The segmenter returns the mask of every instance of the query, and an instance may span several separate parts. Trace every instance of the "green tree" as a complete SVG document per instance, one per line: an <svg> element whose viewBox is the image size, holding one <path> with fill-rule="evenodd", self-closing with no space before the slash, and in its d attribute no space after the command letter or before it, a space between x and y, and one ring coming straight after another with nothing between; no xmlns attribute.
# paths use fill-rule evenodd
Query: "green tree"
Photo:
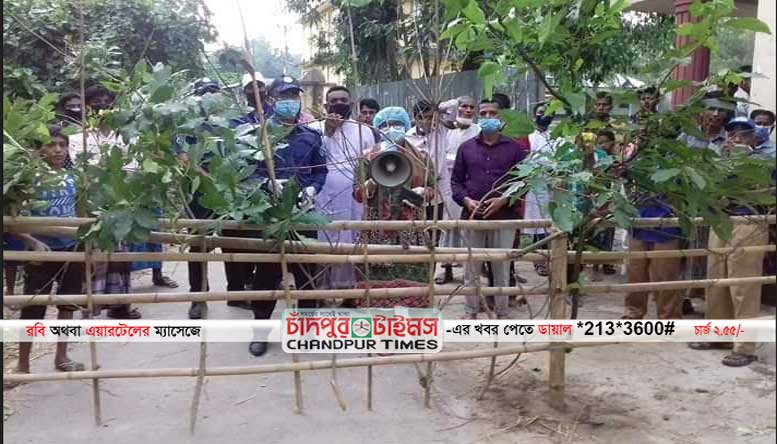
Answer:
<svg viewBox="0 0 777 444"><path fill-rule="evenodd" d="M703 90L697 91L686 104L669 112L652 114L635 125L615 118L608 125L625 148L620 155L596 155L596 134L605 124L587 115L586 103L592 92L586 86L606 79L607 67L616 64L620 55L611 51L611 38L622 32L624 9L629 3L622 0L548 0L494 1L483 7L473 0L451 0L446 2L450 22L443 37L452 39L460 51L482 51L484 59L479 71L488 96L494 84L504 78L506 70L533 71L554 98L547 107L546 114L563 108L566 113L552 134L561 141L555 153L539 162L529 162L516 168L510 181L499 191L516 199L532 189L539 190L547 186L554 195L547 209L555 225L567 234L578 254L570 281L577 282L581 268L581 254L591 236L600 230L602 221L610 221L623 228L629 228L636 211L633 202L620 193L623 186L630 191L630 197L644 193L663 196L676 212L685 231L690 232L693 226L692 218L702 217L721 238L728 238L732 227L725 210L733 200L741 205L773 205L771 172L774 163L735 153L719 156L710 150L691 149L677 138L679 132L699 136L696 118L703 109ZM734 0L713 0L693 3L689 12L700 21L679 26L674 32L689 37L689 44L652 60L645 70L651 74L662 73L655 86L664 94L689 83L667 80L672 71L696 49L706 47L715 53L720 49L716 38L722 28L769 33L768 27L757 19L733 17ZM533 129L528 115L516 112L502 112L508 135L526 134ZM725 86L740 81L736 73L725 72L707 79L708 86ZM633 92L615 98L632 102L637 99Z"/></svg>
<svg viewBox="0 0 777 444"><path fill-rule="evenodd" d="M114 79L122 72L129 72L139 60L144 59L151 63L163 62L176 70L187 70L190 77L201 75L204 71L201 53L205 42L214 41L216 34L210 23L210 13L202 0L130 0L119 2L108 0L67 1L63 0L11 0L3 2L4 36L3 40L4 88L6 95L25 97L40 97L44 91L61 92L76 88L79 75L79 8L83 6L86 70L90 78L96 80Z"/></svg>
<svg viewBox="0 0 777 444"><path fill-rule="evenodd" d="M724 28L719 30L718 35L719 51L713 54L710 61L710 72L716 73L725 70L735 70L744 65L750 65L753 61L752 56L754 49L755 32L745 30L737 29Z"/></svg>

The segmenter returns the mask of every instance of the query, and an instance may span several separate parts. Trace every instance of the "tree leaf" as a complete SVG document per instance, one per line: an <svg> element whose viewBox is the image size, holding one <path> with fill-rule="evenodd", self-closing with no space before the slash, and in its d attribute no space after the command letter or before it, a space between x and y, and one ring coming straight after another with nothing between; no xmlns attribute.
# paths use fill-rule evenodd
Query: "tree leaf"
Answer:
<svg viewBox="0 0 777 444"><path fill-rule="evenodd" d="M700 190L704 189L706 185L705 179L696 171L690 167L684 167L683 169L688 176L693 182Z"/></svg>
<svg viewBox="0 0 777 444"><path fill-rule="evenodd" d="M651 180L658 183L665 182L677 176L680 172L680 170L676 168L671 168L667 169L657 170L652 176L651 174Z"/></svg>
<svg viewBox="0 0 777 444"><path fill-rule="evenodd" d="M135 221L138 225L142 227L150 230L154 230L158 229L160 225L159 221L157 217L153 212L146 208L138 208L134 213L134 217Z"/></svg>
<svg viewBox="0 0 777 444"><path fill-rule="evenodd" d="M557 206L554 210L553 208L552 217L553 221L557 228L563 231L568 233L573 231L575 225L573 217L573 212L571 208L567 206Z"/></svg>
<svg viewBox="0 0 777 444"><path fill-rule="evenodd" d="M722 22L724 26L736 29L746 30L761 33L765 33L771 35L771 32L767 24L755 17L734 17Z"/></svg>
<svg viewBox="0 0 777 444"><path fill-rule="evenodd" d="M160 165L153 160L149 158L145 158L142 164L142 169L147 172L152 173L158 173L160 171L159 166Z"/></svg>
<svg viewBox="0 0 777 444"><path fill-rule="evenodd" d="M497 63L491 61L487 61L482 64L478 70L478 75L481 79L489 76L493 76L496 74L500 67Z"/></svg>
<svg viewBox="0 0 777 444"><path fill-rule="evenodd" d="M525 136L532 133L534 130L534 123L527 113L514 110L500 110L500 117L506 124L502 131L502 134L508 137Z"/></svg>
<svg viewBox="0 0 777 444"><path fill-rule="evenodd" d="M466 7L461 12L471 21L475 24L485 24L485 15L484 13L478 4L478 2L474 0L470 0Z"/></svg>

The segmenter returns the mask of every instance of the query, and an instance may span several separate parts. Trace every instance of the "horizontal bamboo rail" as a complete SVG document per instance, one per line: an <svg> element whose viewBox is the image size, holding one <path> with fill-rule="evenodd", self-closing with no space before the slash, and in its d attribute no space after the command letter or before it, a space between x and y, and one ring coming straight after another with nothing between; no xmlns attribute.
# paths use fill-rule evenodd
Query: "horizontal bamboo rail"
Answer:
<svg viewBox="0 0 777 444"><path fill-rule="evenodd" d="M256 290L252 291L212 292L178 292L111 294L93 294L94 302L101 305L131 303L171 303L197 301L208 302L212 301L277 300L286 298L283 290ZM20 295L4 296L3 305L50 305L83 304L87 295L56 295L40 294L38 295ZM333 299L366 299L367 289L346 289L344 290L293 290L289 293L293 299L308 299L312 300ZM409 296L426 296L430 293L427 285L419 283L419 287L389 288L370 288L369 293L371 298L401 298ZM547 295L547 286L537 288L523 289L516 287L491 287L482 289L482 294L489 296ZM455 294L468 295L477 293L475 287L436 286L432 294L439 296Z"/></svg>
<svg viewBox="0 0 777 444"><path fill-rule="evenodd" d="M188 253L164 252L160 253L93 253L92 257L95 262L174 261L206 262L277 263L281 255L276 253ZM619 262L629 259L695 257L707 256L713 254L730 254L734 252L770 252L777 251L777 245L681 250L666 250L631 252L584 252L582 256L584 263L604 263ZM420 263L429 261L432 253L412 254L376 254L366 256L362 254L286 254L287 262L292 263L321 264L406 263ZM541 253L524 253L516 249L501 249L497 251L486 249L480 249L480 253L435 254L436 262L465 262L469 260L494 262L515 261L530 262L547 260L547 256ZM10 261L65 262L85 262L85 252L4 251L4 259ZM567 260L574 259L575 251L568 251Z"/></svg>
<svg viewBox="0 0 777 444"><path fill-rule="evenodd" d="M198 301L268 300L285 299L285 293L281 290L257 290L252 291L218 292L176 292L154 293L96 294L92 296L95 303L103 305L133 303L169 303ZM734 285L766 285L777 281L777 276L760 276L755 277L669 281L649 283L615 284L598 284L582 286L581 292L585 294L624 293L677 289L726 287ZM86 295L21 295L5 296L2 303L7 306L44 305L82 305L86 303ZM289 293L292 299L366 299L367 289L352 289L350 290L293 290ZM368 290L371 298L401 298L409 296L425 296L429 294L428 286L419 283L419 287L393 288L375 288ZM515 296L547 295L549 287L523 289L519 287L481 287L481 293L485 296ZM435 286L433 294L437 296L477 294L477 287Z"/></svg>
<svg viewBox="0 0 777 444"><path fill-rule="evenodd" d="M770 252L777 251L777 245L676 250L643 251L639 252L617 251L583 252L582 257L584 263L609 263L622 262L628 259L692 257L702 257L711 254L728 254L735 251L750 252ZM250 251L275 251L279 243L271 240L215 236L199 236L170 233L153 232L149 241L166 244L204 244L208 248L226 248ZM314 241L287 241L289 251L293 253L344 255L358 256L362 258L338 259L339 263L365 263L364 254L354 255L354 253L364 248L361 244L332 244ZM534 262L547 260L548 250L538 249L531 253L526 253L518 249L473 248L471 252L474 260L503 261L501 260ZM368 251L377 255L401 254L409 264L417 260L406 256L414 254L421 255L431 255L431 251L428 247L373 244L367 244ZM3 227L10 232L23 231L27 233L76 238L77 229L73 227L36 226L26 227ZM163 260L179 260L165 255L181 253L127 253L111 254L111 259L106 262L122 262L140 260L158 261ZM195 259L199 261L252 262L277 262L267 259L263 259L255 261L237 256L233 260L217 258L210 255ZM469 257L468 248L443 248L435 248L437 262L447 261L439 258L441 254L465 254ZM33 260L15 256L17 252L9 251L5 252L6 260ZM567 260L573 259L577 253L573 251L568 251ZM125 254L142 254L145 256L121 256ZM40 261L47 261L50 259L36 259Z"/></svg>
<svg viewBox="0 0 777 444"><path fill-rule="evenodd" d="M559 349L567 349L617 344L615 342L597 342L593 343L540 343L500 348L489 348L481 350L470 350L450 352L440 352L433 354L415 354L339 359L334 363L330 360L299 362L292 362L251 366L209 367L205 368L205 376L227 376L250 375L296 371L330 370L334 368L351 368L356 367L450 361L537 352ZM100 379L174 377L198 377L199 368L161 368L155 369L108 370L25 374L4 374L4 380L8 382L31 382Z"/></svg>
<svg viewBox="0 0 777 444"><path fill-rule="evenodd" d="M166 252L162 253L96 253L92 255L94 262L116 262L159 261L174 262L178 261L193 262L225 262L278 263L281 255L276 253L267 254L245 253L183 253ZM375 264L406 263L420 263L429 262L430 254L356 255L297 254L285 254L288 263L322 264L356 264L371 263ZM85 252L48 252L26 251L8 251L3 253L6 260L17 261L60 262L85 262ZM494 254L486 252L472 255L462 254L439 254L435 255L437 262L464 262L468 260L501 262L508 261L514 261L521 258L520 254L506 253ZM531 259L541 260L545 258L541 255L534 254Z"/></svg>
<svg viewBox="0 0 777 444"><path fill-rule="evenodd" d="M290 227L300 231L309 230L368 230L373 229L392 230L434 228L443 229L488 230L498 229L551 228L552 221L548 219L536 219L530 220L512 219L510 220L446 220L435 222L427 220L397 221L335 221L325 224L295 224ZM235 230L262 230L268 225L250 224L233 221L190 219L179 219L175 221L168 219L160 219L160 227L165 228L215 228ZM35 225L76 227L96 222L95 218L20 217L3 216L3 226L31 226ZM636 218L632 220L632 227L667 227L678 226L681 221L677 218ZM777 219L775 215L734 216L730 218L733 224L774 223ZM703 223L702 218L694 218L694 223ZM601 226L612 225L607 221L601 221Z"/></svg>

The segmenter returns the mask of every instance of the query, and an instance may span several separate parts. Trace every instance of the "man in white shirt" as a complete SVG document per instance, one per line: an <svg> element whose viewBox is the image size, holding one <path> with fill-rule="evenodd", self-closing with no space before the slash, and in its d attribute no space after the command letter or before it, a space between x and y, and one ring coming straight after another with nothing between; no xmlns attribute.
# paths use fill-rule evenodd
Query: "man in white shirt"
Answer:
<svg viewBox="0 0 777 444"><path fill-rule="evenodd" d="M353 104L350 91L344 86L334 86L327 91L325 98L328 116L326 120L313 122L309 126L322 132L324 149L326 154L328 172L325 183L320 193L315 198L317 210L333 220L362 220L363 206L354 200L352 196L354 179L354 171L363 152L373 147L377 142L370 127L363 125L351 118ZM320 275L319 287L329 289L348 289L355 287L355 270L352 264L329 265ZM342 231L318 231L318 240L335 245L339 243L353 243L356 238L352 230Z"/></svg>
<svg viewBox="0 0 777 444"><path fill-rule="evenodd" d="M436 176L439 182L449 181L445 159L445 145L447 137L448 129L442 126L440 120L434 121L435 109L434 105L425 100L421 100L414 105L413 114L415 125L406 133L406 140L418 150L426 152L436 169ZM426 217L429 221L434 219L434 212L436 207L438 220L442 220L444 212L443 200L439 187L438 191L426 207Z"/></svg>
<svg viewBox="0 0 777 444"><path fill-rule="evenodd" d="M545 102L535 104L533 113L535 120L535 130L529 136L530 156L526 162L541 162L554 154L559 141L550 139L549 127L553 119L553 115L545 116ZM548 219L547 207L550 197L548 189L540 191L531 191L526 194L524 219L528 220L535 219ZM524 230L524 234L533 235L535 243L548 235L546 228L529 228ZM548 275L547 265L545 261L533 263L537 274L544 277Z"/></svg>
<svg viewBox="0 0 777 444"><path fill-rule="evenodd" d="M457 99L458 106L455 127L448 132L445 148L445 176L442 176L439 184L445 207L443 220L459 220L463 208L454 201L449 178L452 173L455 159L461 144L477 136L480 132L480 127L475 123L476 117L476 102L474 98L467 96L462 96ZM461 246L461 234L459 230L449 230L444 233L441 244L445 247L453 248ZM452 264L443 264L444 274L437 276L435 283L442 284L453 281Z"/></svg>

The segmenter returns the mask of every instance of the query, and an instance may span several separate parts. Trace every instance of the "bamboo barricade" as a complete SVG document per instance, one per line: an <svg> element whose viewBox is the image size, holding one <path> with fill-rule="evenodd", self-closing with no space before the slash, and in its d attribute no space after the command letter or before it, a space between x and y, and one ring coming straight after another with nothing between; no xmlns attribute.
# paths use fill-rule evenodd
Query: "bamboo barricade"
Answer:
<svg viewBox="0 0 777 444"><path fill-rule="evenodd" d="M271 241L171 233L153 233L153 241L175 244L200 242L210 248L239 245L248 250L269 251L265 253L123 253L5 252L5 259L18 261L123 262L144 260L222 262L282 263L284 270L283 290L234 292L97 294L75 295L20 295L4 297L3 305L57 305L70 304L163 303L200 301L285 299L289 303L301 298L310 299L404 297L411 292L426 296L478 294L482 299L486 296L528 295L549 296L549 314L552 319L566 318L567 265L576 252L569 251L565 236L549 237L550 250L538 250L538 243L527 249L438 248L431 251L426 247L376 246L366 244L333 246L317 242L287 242L277 253L278 245ZM487 288L426 285L417 288L333 290L291 290L286 276L289 263L328 264L348 264L486 261L526 261L545 260L550 252L551 275L550 286L530 289L507 287ZM4 375L7 380L24 382L149 377L196 377L200 383L205 376L253 375L265 373L294 372L297 410L302 411L301 372L306 371L366 366L427 363L501 356L519 353L549 351L549 380L552 402L563 407L565 376L565 353L573 348L612 344L608 343L581 344L540 344L414 355L356 358L274 364L239 367L206 367L202 350L199 368L185 368L116 370L95 370L81 372ZM317 226L301 226L296 228L339 230L376 228L389 229L416 228L486 230L512 228L550 227L550 220L507 220L500 221L346 221ZM581 294L594 294L694 288L707 288L746 284L766 284L774 282L775 276L620 284L597 284L583 286ZM631 252L585 252L582 257L585 263L612 262L638 258L698 257L713 254L729 254L735 251L765 252L777 250L774 244L733 248ZM46 218L4 217L4 231L15 232L53 233L75 235L76 227L93 222L90 218ZM253 225L232 222L182 219L162 222L162 228L198 228L261 229L262 225ZM634 226L676 226L678 219L636 219ZM734 224L775 223L775 216L733 217Z"/></svg>

